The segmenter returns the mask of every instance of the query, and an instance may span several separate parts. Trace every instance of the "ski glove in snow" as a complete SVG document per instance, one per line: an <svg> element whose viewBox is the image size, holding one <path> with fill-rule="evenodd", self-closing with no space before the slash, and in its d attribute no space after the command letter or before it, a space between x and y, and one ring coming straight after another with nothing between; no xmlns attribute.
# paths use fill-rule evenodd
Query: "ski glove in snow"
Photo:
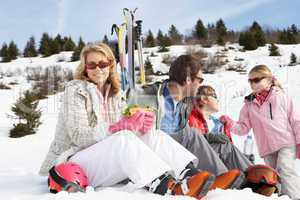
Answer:
<svg viewBox="0 0 300 200"><path fill-rule="evenodd" d="M125 117L123 118L119 121L114 124L110 125L109 130L112 134L122 130L127 130L131 131L136 132L136 131L142 134L142 135L146 133L152 128L154 121L154 115L152 112L148 112L140 111L129 117Z"/></svg>
<svg viewBox="0 0 300 200"><path fill-rule="evenodd" d="M228 142L230 143L231 142L229 138L224 134L215 134L207 133L209 134L204 134L204 136L208 142L209 143L213 143L224 144Z"/></svg>

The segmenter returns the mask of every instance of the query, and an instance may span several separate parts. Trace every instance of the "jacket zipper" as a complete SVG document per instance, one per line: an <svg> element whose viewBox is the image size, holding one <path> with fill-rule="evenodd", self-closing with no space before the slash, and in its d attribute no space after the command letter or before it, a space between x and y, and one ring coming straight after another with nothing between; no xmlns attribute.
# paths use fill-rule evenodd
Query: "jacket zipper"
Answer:
<svg viewBox="0 0 300 200"><path fill-rule="evenodd" d="M273 119L272 106L272 105L273 104L269 103L270 113L270 117L272 121Z"/></svg>

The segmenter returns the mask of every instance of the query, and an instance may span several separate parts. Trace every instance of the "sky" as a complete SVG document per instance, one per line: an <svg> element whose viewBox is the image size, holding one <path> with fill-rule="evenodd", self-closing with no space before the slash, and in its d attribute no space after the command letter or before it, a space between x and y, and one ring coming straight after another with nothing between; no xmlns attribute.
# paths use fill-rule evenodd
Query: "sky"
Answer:
<svg viewBox="0 0 300 200"><path fill-rule="evenodd" d="M136 18L143 20L143 33L150 29L156 34L159 28L166 32L172 23L175 25L181 33L187 33L191 31L196 22L200 18L205 24L216 22L220 17L224 20L227 27L234 30L241 30L250 25L254 20L258 21L261 25L276 28L281 28L296 24L300 29L300 0L106 0L30 0L0 0L0 45L4 42L8 43L13 39L22 50L30 36L35 36L37 43L43 32L47 32L54 37L58 33L64 36L71 36L77 42L81 35L85 41L100 41L106 33L113 40L115 36L110 35L112 23L122 24L124 18L121 11L125 7L132 9L137 7Z"/></svg>

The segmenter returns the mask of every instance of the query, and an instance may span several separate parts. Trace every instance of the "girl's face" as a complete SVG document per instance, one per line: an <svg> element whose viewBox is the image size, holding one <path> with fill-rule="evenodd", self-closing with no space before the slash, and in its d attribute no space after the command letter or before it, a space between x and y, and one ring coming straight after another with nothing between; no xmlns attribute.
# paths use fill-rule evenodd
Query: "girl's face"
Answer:
<svg viewBox="0 0 300 200"><path fill-rule="evenodd" d="M98 52L89 52L86 56L86 63L85 70L86 68L87 75L94 83L99 84L104 84L107 80L109 76L109 72L110 66L108 66L101 64L101 67L99 67L100 63L109 63L108 59L102 53Z"/></svg>
<svg viewBox="0 0 300 200"><path fill-rule="evenodd" d="M271 82L270 77L267 77L262 75L258 73L252 72L254 73L249 74L248 79L248 81L250 85L253 92L254 93L258 93L269 88L271 86Z"/></svg>

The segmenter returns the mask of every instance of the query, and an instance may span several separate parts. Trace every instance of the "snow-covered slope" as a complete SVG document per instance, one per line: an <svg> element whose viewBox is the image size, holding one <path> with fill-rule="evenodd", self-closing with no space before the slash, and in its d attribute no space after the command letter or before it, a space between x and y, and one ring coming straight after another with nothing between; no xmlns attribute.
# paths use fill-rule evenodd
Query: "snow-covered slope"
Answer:
<svg viewBox="0 0 300 200"><path fill-rule="evenodd" d="M90 200L99 199L187 199L192 199L187 197L182 197L162 196L151 194L143 190L131 192L129 187L100 188L95 191L90 187L86 194L77 193L75 194L68 194L64 192L54 195L48 193L46 182L46 178L38 176L37 172L44 157L47 151L54 134L60 102L61 94L54 95L46 99L40 101L40 106L43 110L42 119L43 124L40 127L37 134L17 139L13 139L8 137L9 130L12 126L13 121L6 116L10 114L10 108L19 96L20 93L30 86L23 77L6 77L0 81L1 82L17 81L22 84L13 86L13 90L0 90L0 97L1 101L0 112L0 153L1 157L0 172L0 193L1 199L10 200L27 200L36 199L40 200L53 199L71 199L69 200L84 199ZM274 73L282 83L287 92L293 97L296 103L300 103L300 81L298 77L300 76L300 65L289 67L278 67L281 65L285 65L289 63L290 52L293 52L300 57L300 45L279 45L282 57L268 57L268 47L263 47L251 52L241 52L237 50L228 50L226 54L230 64L234 63L236 58L243 58L242 64L246 66L248 70L256 64L266 64L272 69ZM225 113L237 120L239 111L243 104L243 96L247 94L250 90L247 81L247 75L243 75L236 72L222 70L216 74L204 74L205 81L204 84L209 84L215 87L219 95L220 99L221 108L220 115ZM48 58L20 58L10 63L0 64L1 71L11 70L15 68L23 68L27 66L47 66L55 64L74 69L78 63L74 62L57 62L59 55L55 55ZM248 188L244 190L217 190L209 192L205 199L210 200L241 199L246 200L251 199L264 200L273 199L288 200L286 196L278 197L274 195L270 198L252 193ZM177 56L185 52L187 47L183 46L172 46L169 54ZM161 69L162 54L155 53L158 57L153 57L154 68ZM234 141L237 146L242 149L244 138L240 137L234 136ZM211 53L218 51L221 47L216 46L205 50ZM262 159L258 158L257 151L255 148L257 163L263 163ZM156 52L157 48L143 49L149 52L153 51ZM298 172L300 172L300 162L298 160L297 165ZM66 61L69 59L70 55L66 55ZM164 65L166 72L168 71L168 67ZM236 49L239 45L233 45Z"/></svg>

